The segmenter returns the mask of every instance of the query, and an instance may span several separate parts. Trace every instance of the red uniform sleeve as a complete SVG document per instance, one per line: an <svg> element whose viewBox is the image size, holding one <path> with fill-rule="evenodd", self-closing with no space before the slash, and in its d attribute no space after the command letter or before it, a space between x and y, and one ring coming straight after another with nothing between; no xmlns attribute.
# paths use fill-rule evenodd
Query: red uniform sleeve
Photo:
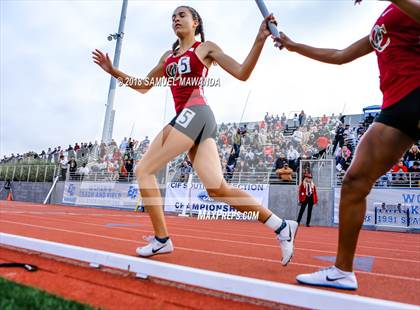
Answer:
<svg viewBox="0 0 420 310"><path fill-rule="evenodd" d="M318 200L316 186L314 186L313 191L313 199L314 205L317 204Z"/></svg>
<svg viewBox="0 0 420 310"><path fill-rule="evenodd" d="M306 197L306 195L305 190L303 185L302 183L299 187L299 202L302 203L305 201Z"/></svg>

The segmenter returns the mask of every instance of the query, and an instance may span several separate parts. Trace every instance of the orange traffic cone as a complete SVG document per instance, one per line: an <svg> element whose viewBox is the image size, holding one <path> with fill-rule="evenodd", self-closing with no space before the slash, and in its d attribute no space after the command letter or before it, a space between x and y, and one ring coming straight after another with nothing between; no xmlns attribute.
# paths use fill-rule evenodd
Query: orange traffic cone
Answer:
<svg viewBox="0 0 420 310"><path fill-rule="evenodd" d="M7 199L5 200L9 201L13 201L13 196L11 191L10 190L7 196Z"/></svg>

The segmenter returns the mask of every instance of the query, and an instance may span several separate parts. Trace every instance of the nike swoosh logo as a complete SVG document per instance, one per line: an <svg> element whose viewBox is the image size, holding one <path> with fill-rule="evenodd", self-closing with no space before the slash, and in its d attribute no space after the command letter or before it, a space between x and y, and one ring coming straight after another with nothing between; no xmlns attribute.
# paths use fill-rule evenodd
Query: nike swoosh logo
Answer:
<svg viewBox="0 0 420 310"><path fill-rule="evenodd" d="M381 16L382 17L383 17L389 13L389 12L393 10L393 8L390 8L390 9L384 12Z"/></svg>
<svg viewBox="0 0 420 310"><path fill-rule="evenodd" d="M152 249L152 253L156 253L157 252L161 249L165 247L167 245L165 245L161 246L161 247L156 249Z"/></svg>
<svg viewBox="0 0 420 310"><path fill-rule="evenodd" d="M326 280L331 282L334 281L335 281L346 278L346 276L339 277L337 278L332 278L334 279L330 278L327 274L326 279Z"/></svg>
<svg viewBox="0 0 420 310"><path fill-rule="evenodd" d="M289 224L289 240L286 241L291 242L292 238L291 229Z"/></svg>

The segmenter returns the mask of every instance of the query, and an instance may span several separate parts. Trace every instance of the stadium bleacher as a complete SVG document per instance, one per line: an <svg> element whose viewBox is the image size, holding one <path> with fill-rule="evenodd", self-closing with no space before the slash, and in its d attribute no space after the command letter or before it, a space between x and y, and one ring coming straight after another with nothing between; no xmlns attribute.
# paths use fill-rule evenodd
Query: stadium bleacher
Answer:
<svg viewBox="0 0 420 310"><path fill-rule="evenodd" d="M357 115L344 116L338 115L315 117L305 115L297 120L286 118L283 112L282 117L266 114L263 120L238 124L234 123L221 123L217 129L217 142L220 160L227 180L231 182L243 182L254 181L275 184L298 184L299 162L303 159L335 159L337 184L341 184L342 179L351 162L356 144L373 121L369 116ZM0 180L10 179L11 169L6 172L6 166L43 165L59 165L61 156L65 157L66 162L74 159L67 177L72 180L83 180L134 181L134 165L144 155L150 143L148 137L141 141L130 138L123 139L119 145L113 140L109 144L94 142L76 143L65 149L60 146L39 153L32 151L3 158L0 163ZM418 186L420 178L420 152L417 144L402 157L402 168L394 167L376 182L378 186ZM160 178L163 182L164 174L172 181L186 181L191 165L186 158L186 154L181 154L167 165L166 173L160 173ZM229 162L237 132L246 125L246 133L241 135L238 160ZM45 181L52 172L44 168L45 172L44 178L40 177L26 177L26 173L13 173L13 179L21 180ZM280 177L279 170L285 162L293 171L291 180ZM54 169L54 175L59 173L59 169ZM338 125L344 121L343 126Z"/></svg>

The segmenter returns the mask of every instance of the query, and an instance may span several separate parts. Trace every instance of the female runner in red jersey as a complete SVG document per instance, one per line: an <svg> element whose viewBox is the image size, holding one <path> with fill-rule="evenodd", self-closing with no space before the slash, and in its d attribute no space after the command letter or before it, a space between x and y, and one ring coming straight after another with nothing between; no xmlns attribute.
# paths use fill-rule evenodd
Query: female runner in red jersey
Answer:
<svg viewBox="0 0 420 310"><path fill-rule="evenodd" d="M343 180L339 210L339 242L335 266L330 267L311 274L297 275L297 281L305 284L321 286L328 286L345 289L357 289L357 281L355 275L352 271L354 258L359 232L363 222L366 209L366 198L377 179L388 171L402 156L407 149L420 139L420 0L392 0L390 5L384 11L376 22L369 35L342 50L317 48L294 42L282 33L279 41L289 50L319 61L332 64L342 64L350 62L375 50L377 56L380 73L380 87L383 94L383 101L382 110L378 118L363 136L357 147L354 158Z"/></svg>
<svg viewBox="0 0 420 310"><path fill-rule="evenodd" d="M180 6L172 14L172 27L178 39L174 44L172 50L165 52L157 64L148 75L146 79L135 79L114 68L108 56L96 49L93 53L93 59L103 70L139 92L145 93L153 86L150 81L165 77L169 80L175 103L176 115L170 123L164 127L151 144L148 150L136 167L136 175L145 207L150 215L156 236L148 238L149 244L136 250L137 254L144 257L172 252L174 248L169 236L164 217L161 197L155 175L165 164L183 152L187 152L200 179L207 190L209 196L216 200L225 202L239 211L259 211L259 221L264 223L275 232L280 243L283 265L287 265L293 254L294 237L298 226L295 221L282 220L261 205L251 196L242 190L232 187L224 180L215 139L217 125L212 112L205 99L201 85L190 85L193 80L206 77L210 67L214 62L236 78L243 81L247 80L253 71L269 33L267 25L269 21L276 22L271 14L262 23L254 43L244 62L240 64L223 52L221 48L212 42L204 40L203 22L197 11L190 7ZM202 42L196 42L195 37L200 34Z"/></svg>

